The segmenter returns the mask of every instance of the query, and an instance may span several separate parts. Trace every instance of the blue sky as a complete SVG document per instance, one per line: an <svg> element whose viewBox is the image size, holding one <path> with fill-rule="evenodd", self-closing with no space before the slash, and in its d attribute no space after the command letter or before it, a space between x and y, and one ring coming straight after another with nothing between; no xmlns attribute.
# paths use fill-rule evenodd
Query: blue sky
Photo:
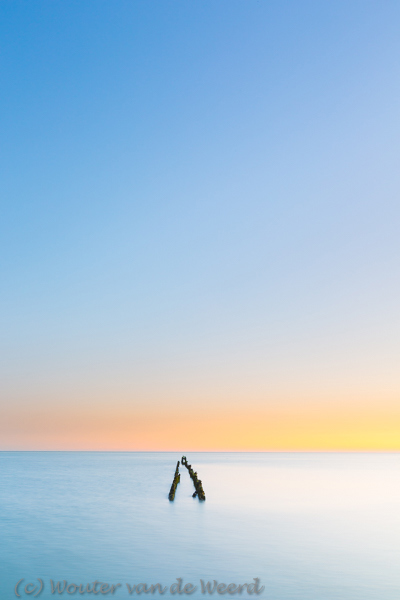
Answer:
<svg viewBox="0 0 400 600"><path fill-rule="evenodd" d="M0 6L1 239L1 306L2 406L7 416L11 403L17 413L49 403L63 414L64 407L102 404L134 407L209 406L301 406L305 401L385 404L392 410L398 398L399 320L399 48L400 5L396 2L220 1L38 1L3 0Z"/></svg>

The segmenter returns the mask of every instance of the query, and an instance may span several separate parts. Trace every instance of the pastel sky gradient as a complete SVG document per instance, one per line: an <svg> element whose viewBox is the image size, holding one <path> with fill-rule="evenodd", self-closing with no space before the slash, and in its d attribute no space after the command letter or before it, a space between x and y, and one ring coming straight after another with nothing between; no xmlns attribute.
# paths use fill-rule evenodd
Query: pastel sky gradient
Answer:
<svg viewBox="0 0 400 600"><path fill-rule="evenodd" d="M0 449L175 450L400 450L400 3L396 0L200 0L112 0L2 0L0 7L0 190L1 296Z"/></svg>

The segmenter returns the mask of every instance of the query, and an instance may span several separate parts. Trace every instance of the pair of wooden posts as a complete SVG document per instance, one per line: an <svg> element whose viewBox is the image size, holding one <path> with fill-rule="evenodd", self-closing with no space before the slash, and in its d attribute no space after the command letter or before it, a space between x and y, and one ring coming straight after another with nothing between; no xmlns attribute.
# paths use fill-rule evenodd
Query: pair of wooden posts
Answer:
<svg viewBox="0 0 400 600"><path fill-rule="evenodd" d="M197 496L201 501L205 501L206 497L203 489L201 480L197 476L197 472L194 472L190 464L188 464L185 456L182 456L181 462L188 470L191 478L195 487L195 491L192 496L195 497ZM174 500L177 486L180 480L179 467L179 462L178 460L175 472L169 495L169 500L172 501Z"/></svg>

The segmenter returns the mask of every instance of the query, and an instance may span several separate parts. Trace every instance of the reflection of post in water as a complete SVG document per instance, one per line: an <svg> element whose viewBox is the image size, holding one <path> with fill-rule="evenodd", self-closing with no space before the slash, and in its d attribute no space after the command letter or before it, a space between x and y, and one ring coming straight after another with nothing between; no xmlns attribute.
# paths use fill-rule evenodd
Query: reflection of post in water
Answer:
<svg viewBox="0 0 400 600"><path fill-rule="evenodd" d="M169 500L172 501L174 500L177 486L180 481L179 466L179 462L178 460L175 472L174 477L169 494Z"/></svg>
<svg viewBox="0 0 400 600"><path fill-rule="evenodd" d="M189 473L190 476L193 482L195 489L193 496L194 497L198 496L199 500L205 501L206 497L203 489L201 480L197 478L197 472L194 472L191 466L187 463L187 459L184 455L181 460L181 463L188 469Z"/></svg>

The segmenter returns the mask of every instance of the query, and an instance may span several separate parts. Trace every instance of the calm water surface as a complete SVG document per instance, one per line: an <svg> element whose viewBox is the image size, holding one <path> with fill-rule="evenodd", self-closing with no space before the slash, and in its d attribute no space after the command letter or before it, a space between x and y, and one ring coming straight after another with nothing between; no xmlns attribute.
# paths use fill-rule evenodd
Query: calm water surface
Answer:
<svg viewBox="0 0 400 600"><path fill-rule="evenodd" d="M204 504L192 498L193 486L185 468L181 467L181 479L174 502L169 502L167 497L179 453L101 453L1 452L0 457L1 472L0 487L0 600L13 600L16 581L25 578L24 584L42 578L45 586L40 599L60 597L51 594L50 579L86 584L95 580L122 584L113 597L130 598L125 584L158 583L169 586L179 577L186 583L199 584L200 579L229 583L250 583L257 577L265 587L259 598L267 600L400 600L400 454L391 454L185 453L202 480L207 499ZM62 598L112 597L63 593ZM191 598L205 598L198 589ZM238 598L251 598L244 590ZM173 598L167 590L163 598Z"/></svg>

